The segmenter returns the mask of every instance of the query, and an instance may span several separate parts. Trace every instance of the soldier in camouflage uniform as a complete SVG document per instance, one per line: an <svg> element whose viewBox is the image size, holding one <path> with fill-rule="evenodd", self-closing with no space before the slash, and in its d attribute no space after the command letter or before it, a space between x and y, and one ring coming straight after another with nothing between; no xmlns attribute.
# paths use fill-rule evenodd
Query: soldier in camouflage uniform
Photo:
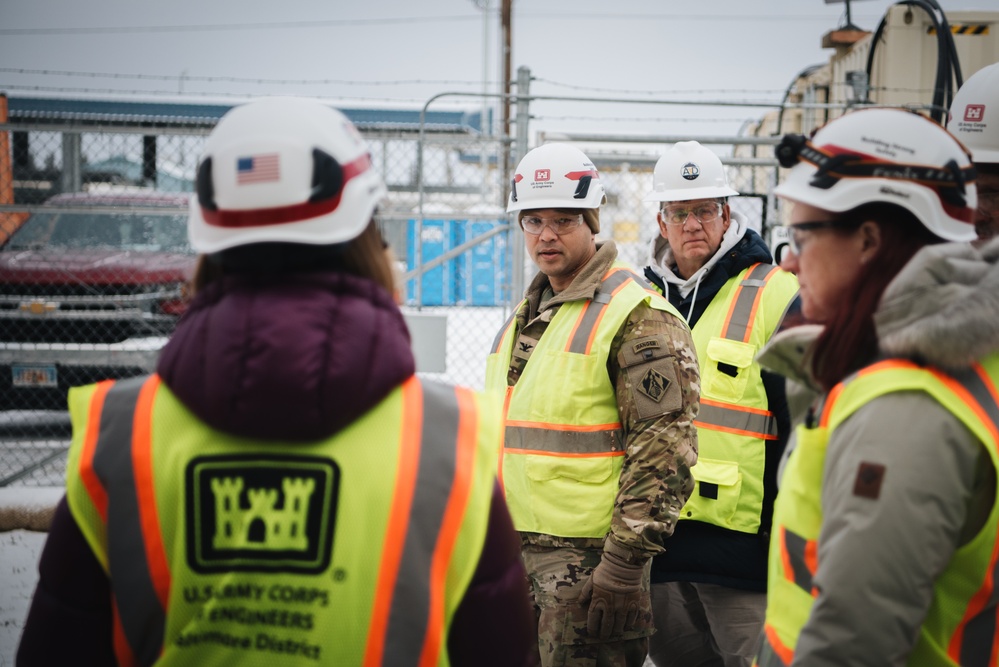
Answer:
<svg viewBox="0 0 999 667"><path fill-rule="evenodd" d="M644 663L653 626L649 593L649 562L663 548L694 485L690 470L697 460L696 418L699 407L699 368L690 332L679 313L618 259L613 241L597 243L598 207L604 198L598 174L586 156L568 145L548 144L528 153L518 167L510 209L517 211L529 253L541 269L528 288L526 297L495 341L487 370L487 388L505 392L508 413L502 477L516 528L522 533L522 551L538 621L540 663L544 666L640 667ZM572 357L573 351L598 354L593 388ZM564 345L565 331L574 342L588 323L594 327L584 348ZM581 466L604 465L615 475L591 474ZM607 306L595 323L584 314L603 302ZM607 421L588 417L600 409L607 410ZM626 306L617 303L633 294Z"/></svg>

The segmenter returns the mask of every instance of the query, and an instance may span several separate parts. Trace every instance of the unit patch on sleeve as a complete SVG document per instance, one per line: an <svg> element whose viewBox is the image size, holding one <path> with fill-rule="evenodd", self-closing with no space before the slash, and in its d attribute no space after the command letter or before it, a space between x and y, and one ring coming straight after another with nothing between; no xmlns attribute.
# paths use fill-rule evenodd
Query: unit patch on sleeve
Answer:
<svg viewBox="0 0 999 667"><path fill-rule="evenodd" d="M650 368L645 374L641 381L639 390L654 401L660 402L671 384L670 380L653 368Z"/></svg>
<svg viewBox="0 0 999 667"><path fill-rule="evenodd" d="M881 464L866 462L861 462L855 481L853 492L855 496L876 500L879 498L881 489L886 471L886 467Z"/></svg>
<svg viewBox="0 0 999 667"><path fill-rule="evenodd" d="M312 457L230 455L198 457L189 462L185 472L185 504L187 561L192 570L201 573L229 571L275 571L315 573L325 570L331 560L340 478L340 469L333 460Z"/></svg>
<svg viewBox="0 0 999 667"><path fill-rule="evenodd" d="M681 388L676 379L676 367L669 342L660 334L636 339L621 347L619 354L619 362L627 376L629 388L629 400L634 404L639 420L653 419L680 409L682 404Z"/></svg>

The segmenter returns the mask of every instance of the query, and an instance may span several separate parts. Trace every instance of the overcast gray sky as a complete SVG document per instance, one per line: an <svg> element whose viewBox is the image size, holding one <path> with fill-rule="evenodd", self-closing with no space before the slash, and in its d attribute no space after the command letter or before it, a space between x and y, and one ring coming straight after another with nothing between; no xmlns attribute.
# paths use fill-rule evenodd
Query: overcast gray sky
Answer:
<svg viewBox="0 0 999 667"><path fill-rule="evenodd" d="M463 0L334 0L214 0L0 0L0 89L14 95L182 94L204 101L265 94L314 95L353 106L421 108L430 98L443 92L498 93L501 68L498 0ZM808 66L827 62L832 51L821 48L821 35L845 23L845 4L814 0L617 0L513 0L512 69L527 65L533 77L531 92L540 95L607 98L777 102L796 74ZM615 133L734 134L744 120L761 116L766 109L606 104L602 102L535 103L532 129L559 129ZM852 0L852 23L873 31L892 0ZM938 0L946 11L995 8L996 0ZM479 109L483 101L470 96L445 98L446 103Z"/></svg>

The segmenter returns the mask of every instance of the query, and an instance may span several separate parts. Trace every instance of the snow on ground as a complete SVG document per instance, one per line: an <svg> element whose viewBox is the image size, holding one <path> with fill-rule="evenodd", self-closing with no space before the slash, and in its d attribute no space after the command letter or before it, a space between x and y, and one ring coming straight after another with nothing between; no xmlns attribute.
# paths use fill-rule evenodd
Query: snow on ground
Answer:
<svg viewBox="0 0 999 667"><path fill-rule="evenodd" d="M0 667L9 667L13 665L17 646L37 580L37 562L47 536L45 532L12 527L20 525L38 525L45 522L47 516L64 492L62 487L2 487L0 491L0 568Z"/></svg>
<svg viewBox="0 0 999 667"><path fill-rule="evenodd" d="M37 579L37 561L48 533L23 530L0 532L0 667L10 667L14 665L14 656Z"/></svg>

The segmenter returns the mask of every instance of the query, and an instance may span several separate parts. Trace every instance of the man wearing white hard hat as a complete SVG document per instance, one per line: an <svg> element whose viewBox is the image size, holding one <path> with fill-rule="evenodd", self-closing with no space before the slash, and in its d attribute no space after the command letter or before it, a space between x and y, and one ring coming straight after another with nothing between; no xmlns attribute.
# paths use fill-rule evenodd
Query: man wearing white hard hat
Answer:
<svg viewBox="0 0 999 667"><path fill-rule="evenodd" d="M629 266L619 261L613 241L598 241L599 209L605 198L600 174L591 160L571 144L553 143L531 149L517 165L508 206L524 233L527 251L539 268L523 300L498 335L487 361L486 387L506 398L506 433L501 476L516 529L521 532L523 556L538 619L539 657L542 667L641 667L645 662L652 620L649 592L649 561L661 550L691 489L690 467L696 462L697 366L689 331L680 315Z"/></svg>
<svg viewBox="0 0 999 667"><path fill-rule="evenodd" d="M999 62L981 69L966 80L956 94L951 107L947 129L971 151L977 174L978 207L975 216L975 227L980 242L999 235Z"/></svg>
<svg viewBox="0 0 999 667"><path fill-rule="evenodd" d="M301 98L266 98L232 108L205 141L188 223L192 244L201 254L191 302L152 375L71 389L69 401L74 433L68 457L66 497L57 509L41 560L39 582L18 651L20 665L402 665L528 665L533 651L533 616L525 590L518 542L495 475L502 427L498 407L476 392L417 379L407 326L395 301L392 269L373 215L386 190L360 135L344 114L318 101Z"/></svg>
<svg viewBox="0 0 999 667"><path fill-rule="evenodd" d="M686 318L692 330L701 372L701 411L697 421L700 459L692 471L697 484L663 553L652 561L652 593L656 632L650 642L650 654L657 667L696 665L749 667L764 618L768 546L778 466L790 429L783 378L762 371L754 355L771 338L798 289L795 277L775 266L769 249L741 215L732 211L727 198L735 195L718 155L695 141L678 142L659 159L653 171L653 188L644 201L656 202L658 231L645 275Z"/></svg>

